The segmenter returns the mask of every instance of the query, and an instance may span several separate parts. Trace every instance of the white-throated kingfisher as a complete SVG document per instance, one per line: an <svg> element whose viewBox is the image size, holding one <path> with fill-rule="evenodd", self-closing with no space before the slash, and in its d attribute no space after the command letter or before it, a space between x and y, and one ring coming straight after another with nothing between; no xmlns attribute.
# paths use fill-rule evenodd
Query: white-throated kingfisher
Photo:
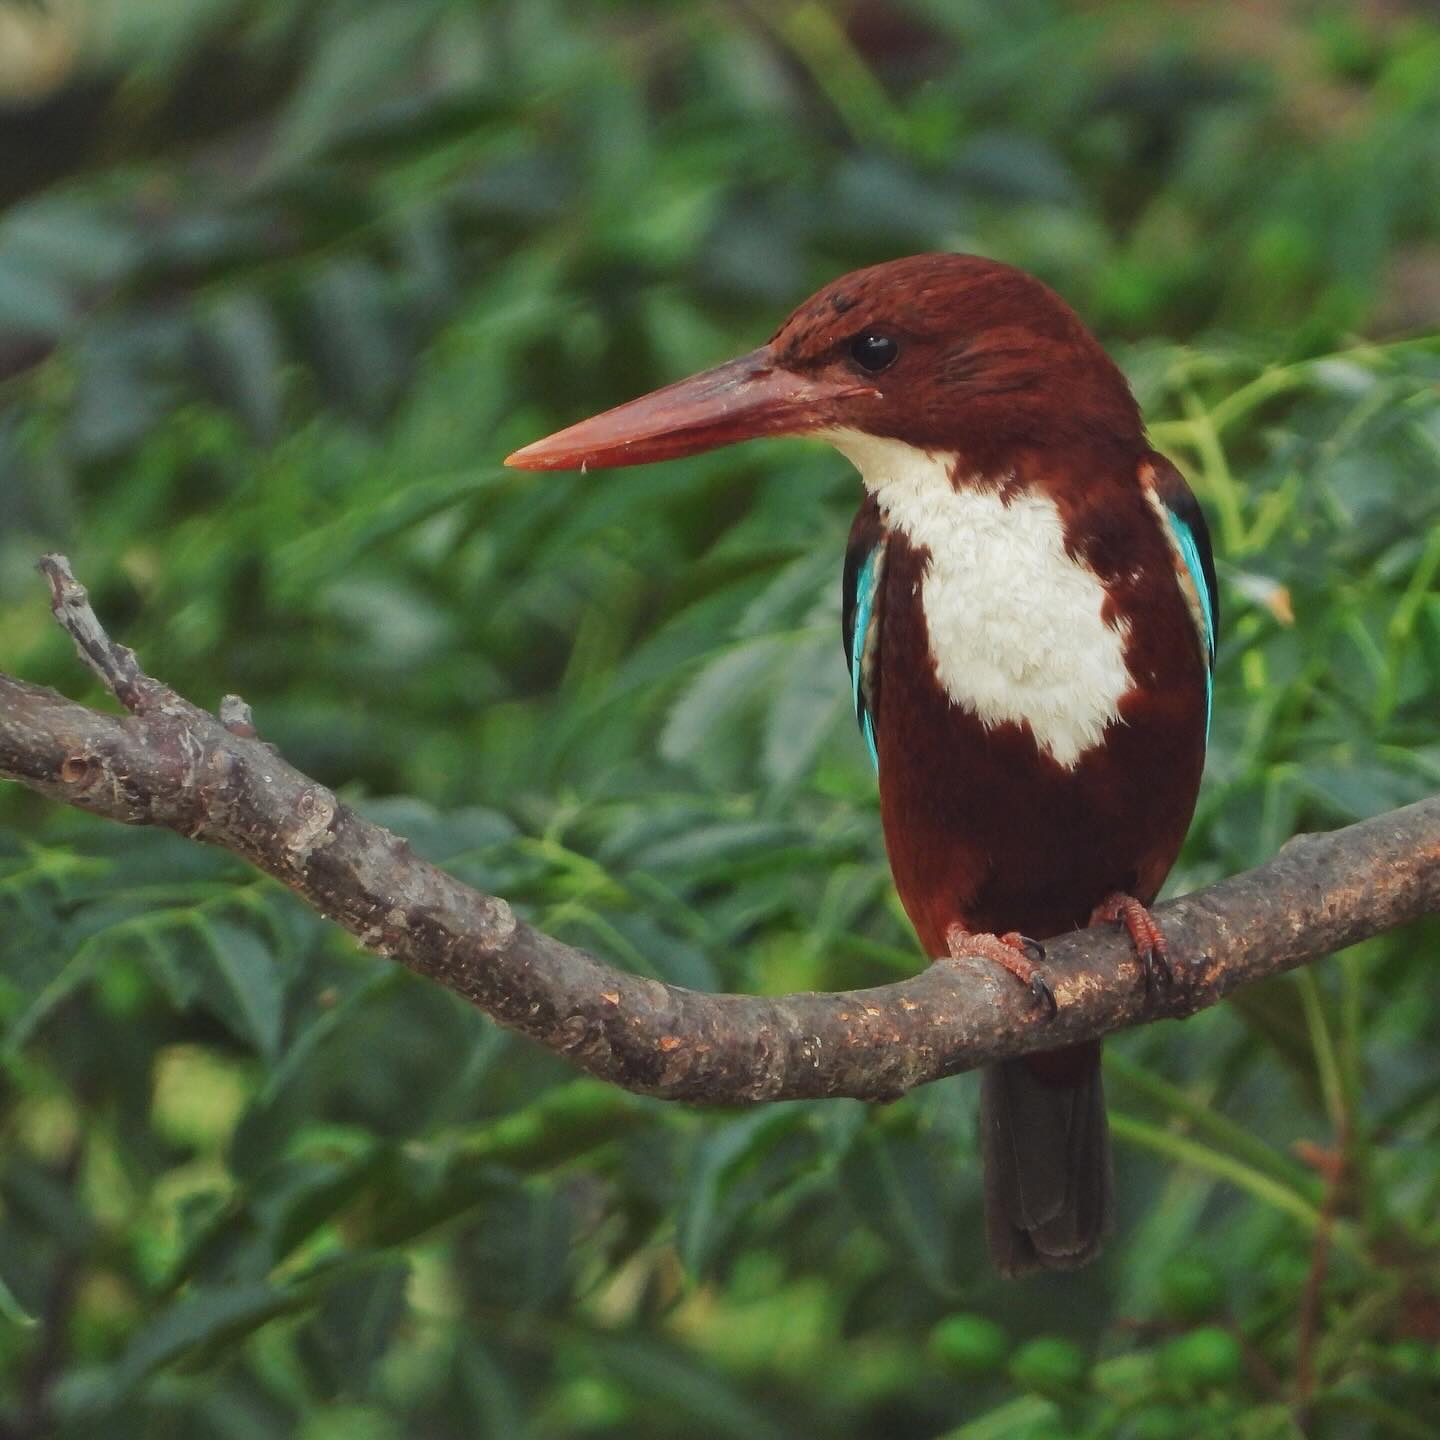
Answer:
<svg viewBox="0 0 1440 1440"><path fill-rule="evenodd" d="M1070 308L1045 285L1013 267L969 255L931 253L845 274L800 306L760 349L522 448L506 462L527 469L603 468L669 459L768 434L825 439L856 465L867 493L851 531L843 569L843 636L857 718L878 778L885 842L897 891L928 955L981 954L1017 976L1053 1011L1040 941L1092 923L1122 923L1152 985L1170 983L1163 936L1147 912L1181 848L1199 787L1208 733L1219 602L1204 516L1180 472L1150 446L1126 379ZM988 1247L1003 1274L1077 1266L1096 1254L1110 1219L1112 1182L1098 1043L1007 1060L984 1072L981 1117Z"/></svg>

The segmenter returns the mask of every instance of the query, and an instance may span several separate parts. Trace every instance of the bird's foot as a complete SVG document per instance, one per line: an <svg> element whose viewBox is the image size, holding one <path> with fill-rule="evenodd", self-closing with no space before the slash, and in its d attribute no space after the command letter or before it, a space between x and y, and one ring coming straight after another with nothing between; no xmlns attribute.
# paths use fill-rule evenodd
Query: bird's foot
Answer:
<svg viewBox="0 0 1440 1440"><path fill-rule="evenodd" d="M1091 914L1090 925L1111 923L1125 928L1134 953L1142 967L1147 995L1152 994L1160 987L1169 987L1173 979L1165 936L1149 911L1141 902L1132 896L1117 892L1105 897Z"/></svg>
<svg viewBox="0 0 1440 1440"><path fill-rule="evenodd" d="M1037 941L1013 931L1002 934L968 932L958 925L951 925L946 933L946 942L950 957L972 956L987 959L1000 966L1025 984L1048 1018L1054 1018L1058 1008L1053 991L1041 967L1046 955L1044 947Z"/></svg>

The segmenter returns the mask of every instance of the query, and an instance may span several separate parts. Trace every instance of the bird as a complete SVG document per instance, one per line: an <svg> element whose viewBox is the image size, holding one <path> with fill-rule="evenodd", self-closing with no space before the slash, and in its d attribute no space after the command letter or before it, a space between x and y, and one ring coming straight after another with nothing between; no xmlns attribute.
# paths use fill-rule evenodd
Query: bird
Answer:
<svg viewBox="0 0 1440 1440"><path fill-rule="evenodd" d="M1116 924L1126 931L1148 992L1173 983L1167 942L1150 909L1178 855L1193 816L1209 735L1220 602L1206 518L1180 471L1152 446L1126 376L1057 292L1019 268L982 256L937 252L900 258L839 276L797 307L764 346L520 448L505 463L527 470L597 469L674 459L761 436L808 437L830 443L858 469L864 494L842 562L842 640L858 727L876 775L885 847L897 893L927 956L988 959L1026 985L1046 1016L1056 1013L1043 942L1081 927ZM983 1070L979 1126L987 1249L1002 1276L1075 1268L1096 1256L1112 1226L1114 1185L1098 1041L1003 1060Z"/></svg>

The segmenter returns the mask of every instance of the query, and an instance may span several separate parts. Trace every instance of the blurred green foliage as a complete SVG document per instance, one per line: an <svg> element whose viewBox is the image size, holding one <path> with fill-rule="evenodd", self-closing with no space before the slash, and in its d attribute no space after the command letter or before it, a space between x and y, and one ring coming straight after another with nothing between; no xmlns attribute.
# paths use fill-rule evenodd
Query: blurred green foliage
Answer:
<svg viewBox="0 0 1440 1440"><path fill-rule="evenodd" d="M0 9L0 664L27 678L86 693L30 567L43 548L67 550L114 631L197 702L243 693L268 740L468 880L509 896L543 926L632 968L698 987L778 990L882 982L921 963L887 881L872 778L848 713L838 634L838 566L857 481L819 447L756 445L671 466L580 477L505 473L499 457L536 434L757 343L808 290L845 268L927 248L979 249L1033 269L1073 300L1129 369L1160 444L1184 466L1212 516L1227 607L1208 783L1176 887L1256 864L1297 829L1344 823L1434 791L1440 771L1440 29L1428 5L901 0L693 3L412 0L12 0ZM1184 1024L1131 1033L1109 1047L1122 1221L1105 1260L1079 1275L1001 1285L983 1264L971 1085L947 1082L886 1108L844 1102L708 1114L643 1102L582 1079L434 989L355 951L268 882L171 835L122 832L7 792L0 809L0 1433L8 1437L744 1437L1433 1437L1440 1408L1440 1102L1434 924L1375 941Z"/></svg>

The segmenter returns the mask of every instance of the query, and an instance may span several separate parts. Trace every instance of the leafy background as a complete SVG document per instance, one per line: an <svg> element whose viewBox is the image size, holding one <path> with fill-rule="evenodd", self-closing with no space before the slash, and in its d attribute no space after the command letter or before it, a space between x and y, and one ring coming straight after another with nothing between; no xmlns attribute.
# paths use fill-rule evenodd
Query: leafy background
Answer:
<svg viewBox="0 0 1440 1440"><path fill-rule="evenodd" d="M763 444L662 467L579 477L505 473L498 458L539 433L757 343L797 299L842 269L925 248L977 249L1032 268L1073 300L1129 370L1161 444L1185 467L1213 518L1227 613L1209 774L1177 889L1259 862L1294 830L1342 824L1435 791L1440 768L1440 21L1429 3L1062 4L1057 0L576 0L8 0L0 26L0 665L95 700L48 616L32 561L46 547L68 551L116 633L201 704L237 690L288 757L546 927L629 967L695 986L773 991L887 981L921 963L886 875L872 778L849 716L837 633L839 556L858 485L829 451ZM182 841L56 813L10 786L0 806L0 1434L33 1437L699 1437L1432 1436L1440 1406L1440 1088L1436 1087L1437 925L1385 937L1186 1022L1129 1034L1109 1047L1121 1224L1103 1262L1077 1275L1001 1285L982 1260L971 1081L943 1083L886 1108L839 1102L717 1114L647 1103L587 1082L438 991L354 950L266 881Z"/></svg>

